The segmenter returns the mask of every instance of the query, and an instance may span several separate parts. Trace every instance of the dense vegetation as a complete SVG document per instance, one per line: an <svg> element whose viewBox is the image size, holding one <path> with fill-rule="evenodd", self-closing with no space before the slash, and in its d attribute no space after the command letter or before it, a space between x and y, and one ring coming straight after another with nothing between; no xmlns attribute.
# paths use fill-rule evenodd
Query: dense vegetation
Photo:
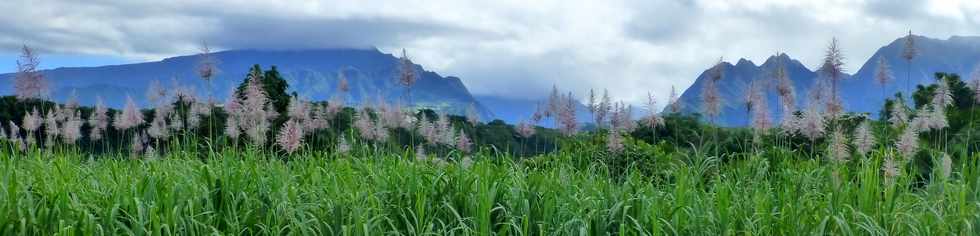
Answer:
<svg viewBox="0 0 980 236"><path fill-rule="evenodd" d="M655 235L672 234L797 234L801 232L844 234L976 234L979 165L975 155L955 164L955 174L926 181L907 174L886 185L880 169L886 151L879 150L842 168L780 148L767 148L751 153L722 155L727 161L697 152L670 153L642 142L627 145L630 158L645 159L649 166L629 165L623 170L604 160L603 147L571 140L564 151L516 161L510 155L485 152L473 155L474 163L445 163L415 160L410 153L378 153L369 146L356 145L348 155L314 150L287 160L277 159L259 151L237 152L216 152L206 161L181 148L153 160L133 161L121 156L92 160L90 156L77 152L38 152L14 156L5 152L0 167L4 176L0 179L0 222L2 234L16 234L20 232L84 234L258 234L374 234L393 233L416 234L612 234L617 233ZM943 176L928 172L925 176Z"/></svg>

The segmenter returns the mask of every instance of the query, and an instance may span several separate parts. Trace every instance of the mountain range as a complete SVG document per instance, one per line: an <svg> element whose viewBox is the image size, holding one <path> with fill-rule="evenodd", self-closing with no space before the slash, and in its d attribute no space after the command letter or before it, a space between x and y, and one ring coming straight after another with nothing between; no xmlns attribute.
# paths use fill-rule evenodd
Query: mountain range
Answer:
<svg viewBox="0 0 980 236"><path fill-rule="evenodd" d="M399 58L373 48L369 49L241 50L231 50L214 53L220 72L212 80L210 94L223 101L245 77L250 67L257 64L267 70L274 65L290 85L290 91L304 98L320 102L342 94L353 105L370 98L373 102L380 96L390 102L407 100L407 90L395 81L399 63ZM909 64L902 56L906 37L901 37L880 48L852 75L846 74L840 84L840 95L847 111L876 116L883 103L882 88L874 80L879 58L884 58L890 65L894 80L883 88L885 96L906 91L906 78L913 89L916 85L934 83L933 73L944 72L969 75L980 59L980 37L968 37L954 36L944 40L913 35L918 54ZM173 83L196 88L197 95L204 98L209 94L207 82L198 78L195 72L199 57L193 55L173 57L153 62L107 66L59 68L41 71L50 82L51 100L63 102L74 92L82 105L93 105L97 96L102 96L109 107L121 108L128 94L144 107L150 105L143 94L152 81L159 80L162 85L172 87ZM411 91L411 100L416 107L424 107L461 115L471 103L476 106L484 120L499 119L512 123L528 118L534 111L536 104L543 101L487 95L473 96L458 77L443 76L415 64L415 69L420 78ZM743 126L749 123L746 106L745 91L754 81L765 84L771 71L781 65L786 69L796 91L796 107L807 105L808 90L820 79L819 74L785 53L769 57L760 65L742 58L734 64L721 62L722 79L717 84L723 103L717 123L724 126ZM699 113L702 88L710 72L707 68L679 98L678 102L683 113ZM786 112L778 108L778 96L773 88L766 91L769 112L775 121L780 121ZM0 86L0 96L13 94L13 73L0 74L0 80L10 86ZM337 93L337 86L340 74L346 77L351 88L349 93ZM591 119L580 104L578 118L584 124Z"/></svg>
<svg viewBox="0 0 980 236"><path fill-rule="evenodd" d="M370 98L373 103L380 95L389 102L411 100L416 107L424 107L461 115L473 103L483 117L492 117L492 113L472 96L459 78L450 76L444 77L434 72L426 71L421 65L414 65L419 78L410 91L397 83L399 59L392 55L383 53L375 49L308 49L304 50L232 50L213 53L213 57L218 63L219 73L212 79L210 93L219 100L224 100L241 83L252 66L258 63L265 71L274 65L289 84L289 92L295 92L302 98L318 101L327 100L340 94L352 105ZM84 105L94 105L97 96L101 96L109 107L119 108L123 106L127 95L131 96L140 106L147 107L150 103L144 98L145 91L152 81L158 80L162 86L173 88L175 84L194 88L195 93L202 98L208 96L208 83L197 76L195 69L200 56L179 56L152 62L92 67L59 68L40 71L50 83L50 99L61 102L66 101L74 91L80 103ZM0 88L0 94L7 95L13 94L13 73L0 74L0 80L9 85ZM347 78L350 88L349 93L338 93L337 86L341 74Z"/></svg>
<svg viewBox="0 0 980 236"><path fill-rule="evenodd" d="M839 85L839 93L846 112L865 113L873 117L877 116L882 107L884 100L883 96L891 97L898 92L902 92L907 97L906 80L913 91L916 85L926 85L935 83L934 72L956 73L964 77L969 76L980 61L980 37L970 37L954 36L944 40L912 35L918 55L912 59L910 63L902 57L906 37L901 37L878 49L853 75L845 74ZM721 62L722 79L718 83L719 92L722 98L722 111L715 121L721 126L746 126L749 121L746 106L746 90L753 81L770 85L765 94L771 116L776 121L781 120L785 112L778 109L777 96L769 75L779 65L783 65L787 72L796 92L796 106L801 107L808 103L808 93L817 81L822 79L816 71L808 68L798 61L785 54L770 56L763 64L759 65L742 58L735 64ZM678 100L682 113L701 113L701 90L711 72L710 68L703 71L695 81L693 85L684 91ZM893 80L883 88L874 79L877 70L879 58L884 58L891 69Z"/></svg>

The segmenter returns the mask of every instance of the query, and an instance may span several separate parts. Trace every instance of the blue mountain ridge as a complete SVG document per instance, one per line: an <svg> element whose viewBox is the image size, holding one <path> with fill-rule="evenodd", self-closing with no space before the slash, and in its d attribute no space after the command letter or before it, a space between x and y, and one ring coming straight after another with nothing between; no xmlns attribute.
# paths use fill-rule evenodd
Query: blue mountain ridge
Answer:
<svg viewBox="0 0 980 236"><path fill-rule="evenodd" d="M944 40L913 35L918 54L912 61L912 71L907 71L909 64L901 55L904 47L905 37L899 38L880 48L852 75L845 75L839 85L840 95L846 111L857 113L866 113L876 118L884 101L882 97L882 87L873 80L877 69L879 57L883 57L890 66L894 80L884 87L884 95L890 97L897 92L906 93L906 78L910 78L909 83L912 90L919 84L927 85L935 82L934 73L939 72L955 73L965 77L969 75L980 60L980 37L970 37L954 36ZM721 115L715 120L719 125L731 127L746 126L749 121L745 104L745 92L752 80L771 83L768 74L781 63L786 67L796 92L796 107L803 107L808 101L807 97L810 89L819 78L817 73L786 54L780 54L769 58L761 65L757 66L749 60L741 59L734 65L726 62L722 62L723 76L718 86L723 102ZM711 68L703 71L691 86L683 92L679 100L682 113L701 113L701 92ZM770 87L766 91L770 114L775 122L781 120L785 112L778 109L776 90Z"/></svg>
<svg viewBox="0 0 980 236"><path fill-rule="evenodd" d="M297 93L300 97L317 101L327 100L338 94L336 87L341 73L347 78L351 91L345 95L348 102L353 105L368 99L373 103L380 96L389 102L408 100L406 88L396 82L399 61L395 56L383 53L375 49L305 49L301 50L232 50L213 53L213 57L217 60L220 71L211 81L212 94L216 99L224 101L243 80L252 65L259 64L266 70L275 65L290 85L289 90ZM59 68L41 71L51 84L50 92L52 100L64 102L74 90L81 104L94 105L97 96L102 96L108 106L118 108L123 106L128 94L143 107L150 105L144 95L146 89L152 81L159 80L163 86L169 87L176 81L183 86L192 86L199 97L208 97L208 83L196 76L195 69L200 57L192 55L167 58L156 62L90 67ZM451 76L445 77L416 65L420 78L411 90L411 101L418 107L424 107L456 114L463 114L470 104L475 104L482 117L491 117L492 113L473 97L459 78ZM0 74L0 80L9 85L0 87L0 94L7 95L13 94L13 73Z"/></svg>

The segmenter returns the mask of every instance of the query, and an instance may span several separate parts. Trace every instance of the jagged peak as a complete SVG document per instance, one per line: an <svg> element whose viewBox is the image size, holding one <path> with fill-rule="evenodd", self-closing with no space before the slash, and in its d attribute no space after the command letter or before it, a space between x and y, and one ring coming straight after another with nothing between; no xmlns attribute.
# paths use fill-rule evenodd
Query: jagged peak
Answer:
<svg viewBox="0 0 980 236"><path fill-rule="evenodd" d="M735 67L757 67L754 62L751 61L744 58L740 58L736 64Z"/></svg>
<svg viewBox="0 0 980 236"><path fill-rule="evenodd" d="M777 63L782 63L783 66L790 67L800 67L809 71L809 69L799 61L793 58L785 53L778 53L769 57L760 67L765 68L775 67L780 64Z"/></svg>
<svg viewBox="0 0 980 236"><path fill-rule="evenodd" d="M775 55L768 57L762 65L762 66L771 65L775 63L782 62L784 62L782 63L794 61L791 57L784 53L780 52Z"/></svg>

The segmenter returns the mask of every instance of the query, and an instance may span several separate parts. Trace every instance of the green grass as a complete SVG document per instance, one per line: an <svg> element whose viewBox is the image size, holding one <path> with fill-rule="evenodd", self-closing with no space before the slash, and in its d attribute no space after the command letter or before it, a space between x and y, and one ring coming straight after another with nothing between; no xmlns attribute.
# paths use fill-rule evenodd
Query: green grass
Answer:
<svg viewBox="0 0 980 236"><path fill-rule="evenodd" d="M391 234L422 235L569 235L573 234L668 235L799 235L806 234L879 235L977 235L980 165L975 158L959 158L951 179L919 178L906 174L892 187L884 185L880 169L881 153L838 166L773 149L756 153L718 158L686 153L647 155L635 149L631 158L651 159L652 167L642 172L640 167L611 168L595 148L583 143L551 155L513 162L508 157L478 154L475 163L467 167L452 161L447 164L417 161L394 154L370 154L356 151L353 157L310 151L281 160L257 151L241 153L223 152L203 161L187 152L175 152L155 160L131 160L123 156L95 158L67 150L56 154L37 152L27 155L0 154L0 235L41 234L91 235L120 234L137 235L214 234L374 235ZM835 170L841 181L833 180Z"/></svg>

